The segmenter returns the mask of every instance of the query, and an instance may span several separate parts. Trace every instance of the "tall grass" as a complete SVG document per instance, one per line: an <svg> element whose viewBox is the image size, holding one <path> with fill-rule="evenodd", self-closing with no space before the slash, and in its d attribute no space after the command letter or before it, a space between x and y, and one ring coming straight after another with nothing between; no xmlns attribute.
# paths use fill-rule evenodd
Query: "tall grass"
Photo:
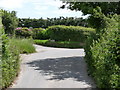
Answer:
<svg viewBox="0 0 120 90"><path fill-rule="evenodd" d="M10 45L15 45L20 53L31 53L35 52L35 47L33 45L33 40L31 39L23 39L17 38L13 38L11 39L10 40Z"/></svg>

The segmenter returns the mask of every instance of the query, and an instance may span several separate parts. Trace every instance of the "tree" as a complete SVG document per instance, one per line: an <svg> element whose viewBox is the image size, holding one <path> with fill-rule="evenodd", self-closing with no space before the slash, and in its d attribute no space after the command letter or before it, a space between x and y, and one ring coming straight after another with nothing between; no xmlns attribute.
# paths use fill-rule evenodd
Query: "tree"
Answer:
<svg viewBox="0 0 120 90"><path fill-rule="evenodd" d="M120 14L120 6L119 8L120 2L63 2L66 3L61 6L62 9L67 8L71 10L82 11L83 13L83 15L90 14L91 15L88 19L89 26L95 28L100 29L101 27L102 19L98 17L95 17L94 15L94 11L96 8L97 10L99 6L100 8L102 13L107 16L107 15ZM60 0L62 1L64 0Z"/></svg>
<svg viewBox="0 0 120 90"><path fill-rule="evenodd" d="M52 18L42 19L44 18L37 19L23 18L19 18L19 22L18 26L21 27L29 27L27 28L31 27L36 28L42 27L40 28L46 28L53 25L62 25L71 26L69 25L76 26L86 26L87 27L86 19L80 18L69 17L63 18L65 17L60 17L58 18Z"/></svg>
<svg viewBox="0 0 120 90"><path fill-rule="evenodd" d="M63 8L63 9L67 7L67 8L71 10L82 11L84 15L89 14L93 14L93 10L98 6L102 9L102 13L106 14L104 15L111 14L120 14L120 10L119 12L120 9L119 4L120 6L120 2L65 2L65 4L60 7ZM60 0L62 1L64 0Z"/></svg>

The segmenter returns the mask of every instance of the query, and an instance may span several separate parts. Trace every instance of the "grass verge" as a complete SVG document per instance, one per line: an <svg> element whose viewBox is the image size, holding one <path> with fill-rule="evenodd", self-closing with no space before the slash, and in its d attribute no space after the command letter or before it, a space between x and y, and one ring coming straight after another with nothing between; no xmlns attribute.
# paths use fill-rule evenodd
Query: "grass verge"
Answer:
<svg viewBox="0 0 120 90"><path fill-rule="evenodd" d="M10 44L11 46L15 45L22 55L22 53L28 53L26 54L31 53L35 52L35 47L33 45L33 40L31 39L19 39L14 38L10 39Z"/></svg>
<svg viewBox="0 0 120 90"><path fill-rule="evenodd" d="M69 41L55 41L55 42L48 40L34 40L34 43L40 45L53 47L62 48L83 48L84 44L84 43L77 42Z"/></svg>

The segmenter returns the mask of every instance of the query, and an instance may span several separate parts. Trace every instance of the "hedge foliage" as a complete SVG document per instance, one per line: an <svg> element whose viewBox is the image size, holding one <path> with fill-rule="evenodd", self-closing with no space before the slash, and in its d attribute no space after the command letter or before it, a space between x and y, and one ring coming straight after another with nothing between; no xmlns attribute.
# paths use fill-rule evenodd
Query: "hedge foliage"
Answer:
<svg viewBox="0 0 120 90"><path fill-rule="evenodd" d="M47 34L49 35L50 39L58 41L77 41L84 42L86 40L87 36L88 36L92 33L95 33L95 30L91 28L87 28L78 26L69 26L59 25L55 25L57 26L52 26L48 28L47 29Z"/></svg>
<svg viewBox="0 0 120 90"><path fill-rule="evenodd" d="M33 33L31 29L25 27L21 28L23 27L19 27L15 29L15 35L18 37L26 37L24 38L30 37L34 34Z"/></svg>
<svg viewBox="0 0 120 90"><path fill-rule="evenodd" d="M0 31L2 31L1 40L2 38L2 54L1 61L2 63L0 65L2 69L2 80L1 87L4 88L8 87L14 79L16 77L19 67L19 53L16 47L17 46L12 45L12 47L9 43L9 40L5 33L4 32L3 28L1 28Z"/></svg>
<svg viewBox="0 0 120 90"><path fill-rule="evenodd" d="M120 16L116 15L108 17L105 16L99 13L97 13L97 17L98 15L102 20L104 27L103 29L103 25L99 33L96 33L96 36L93 36L89 37L86 44L87 44L85 49L86 55L86 60L88 64L89 72L93 77L96 82L97 86L100 88L120 88L120 61L119 63L120 57L120 26L118 30L119 23L120 17Z"/></svg>
<svg viewBox="0 0 120 90"><path fill-rule="evenodd" d="M33 45L32 41L29 39L14 39L16 38L9 39L6 35L2 35L2 65L1 63L2 67L1 65L2 69L2 88L6 88L9 87L14 80L17 75L19 70L20 62L19 54L22 53L31 53L35 52L35 47Z"/></svg>
<svg viewBox="0 0 120 90"><path fill-rule="evenodd" d="M88 25L87 26L88 22L87 24L87 19L80 18L70 17L64 17L54 18L50 18L44 19L41 17L40 19L36 19L26 18L19 18L19 22L18 26L21 27L29 27L27 28L31 27L36 28L42 27L40 28L48 28L49 26L58 25L62 25L71 26L69 25L76 26L83 26L87 27Z"/></svg>
<svg viewBox="0 0 120 90"><path fill-rule="evenodd" d="M8 36L7 38L5 34L3 37L2 35L2 44L3 42L2 49L2 88L5 88L9 86L13 81L18 73L19 67L19 52L15 45L10 45L9 42Z"/></svg>
<svg viewBox="0 0 120 90"><path fill-rule="evenodd" d="M6 35L3 27L7 27L8 26L3 26L7 24L2 25L2 16L1 12L3 13L0 9L0 75L2 74L2 76L0 76L0 89L1 87L3 90L8 87L9 87L14 80L17 75L19 70L20 62L19 54L22 53L31 53L31 50L33 50L32 52L36 51L35 50L35 49L32 45L33 43L28 40L15 39L15 40L10 38L7 34ZM11 33L8 30L8 34L12 34L14 33ZM6 25L12 25L10 21L9 24ZM7 18L7 16L3 17L6 18ZM14 32L14 30L12 31ZM1 69L2 67L2 71Z"/></svg>
<svg viewBox="0 0 120 90"><path fill-rule="evenodd" d="M0 10L2 13L2 23L4 27L5 33L5 34L12 35L15 33L15 28L16 28L18 24L18 20L16 16L16 12L14 11L10 11L12 12L4 10L0 9Z"/></svg>
<svg viewBox="0 0 120 90"><path fill-rule="evenodd" d="M2 63L2 36L3 32L2 25L1 12L0 13L0 89L2 86L2 65L1 67Z"/></svg>
<svg viewBox="0 0 120 90"><path fill-rule="evenodd" d="M41 39L42 40L49 39L49 36L47 34L45 29L39 28L35 28L31 31L33 31L33 38L36 39Z"/></svg>

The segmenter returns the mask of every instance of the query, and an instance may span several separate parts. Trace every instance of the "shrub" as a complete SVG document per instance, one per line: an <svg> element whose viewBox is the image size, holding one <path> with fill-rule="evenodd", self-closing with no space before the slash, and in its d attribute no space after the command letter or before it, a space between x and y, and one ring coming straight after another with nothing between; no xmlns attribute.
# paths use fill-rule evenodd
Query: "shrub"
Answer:
<svg viewBox="0 0 120 90"><path fill-rule="evenodd" d="M1 73L2 71L2 79L0 80L2 80L0 84L1 84L1 88L5 88L9 86L16 76L19 68L19 52L16 47L17 46L13 45L12 46L9 44L9 40L6 34L5 34L3 29L1 28L0 27L1 36L0 34L1 38L0 39L3 39L1 40L2 42L2 55L0 63L0 67L2 68ZM0 21L0 25L1 27L1 23Z"/></svg>
<svg viewBox="0 0 120 90"><path fill-rule="evenodd" d="M4 89L3 90L8 87L10 86L10 85L14 80L18 73L20 64L18 63L20 62L19 58L19 54L22 53L27 52L25 53L30 53L36 50L34 48L32 45L32 44L31 40L21 40L15 39L11 38L13 39L8 38L7 33L6 35L2 26L1 17L0 15L0 47L1 45L0 50L0 54L3 54L1 55L0 56L0 75L2 74L2 76L0 76L0 85L1 85L0 88ZM1 12L0 10L0 14L1 16ZM2 67L2 71L1 69ZM29 44L31 45L28 45Z"/></svg>
<svg viewBox="0 0 120 90"><path fill-rule="evenodd" d="M8 37L5 36L7 35L3 35L2 38L2 88L6 88L7 87L12 83L16 76L18 72L19 68L19 52L15 45L11 45L10 46Z"/></svg>
<svg viewBox="0 0 120 90"><path fill-rule="evenodd" d="M16 36L22 37L26 37L24 38L32 36L33 33L31 29L24 27L25 28L19 27L15 29L15 32Z"/></svg>
<svg viewBox="0 0 120 90"><path fill-rule="evenodd" d="M1 10L3 9L0 10L2 13L2 24L3 24L5 28L4 27L5 31L5 34L9 34L7 35L12 34L12 36L15 32L15 29L18 25L18 20L16 16L16 12L14 11L9 12L11 11Z"/></svg>
<svg viewBox="0 0 120 90"><path fill-rule="evenodd" d="M112 16L112 18L109 17L109 18L103 15L102 16L103 22L104 28L100 28L102 29L93 37L94 36L89 37L86 44L87 44L85 49L86 55L86 60L88 64L89 72L93 77L96 82L97 86L100 88L120 88L120 61L119 63L120 57L120 32L118 28L118 17L120 17L116 15Z"/></svg>
<svg viewBox="0 0 120 90"><path fill-rule="evenodd" d="M2 88L7 88L13 81L18 73L19 67L19 62L20 62L19 58L19 54L22 53L31 53L35 52L35 49L33 45L32 46L32 41L29 39L17 39L13 38L11 39L7 39L9 38L5 36L7 35L3 35L2 38Z"/></svg>
<svg viewBox="0 0 120 90"><path fill-rule="evenodd" d="M3 30L2 25L1 12L0 13L0 89L2 86L2 65L1 67L2 63L2 42Z"/></svg>
<svg viewBox="0 0 120 90"><path fill-rule="evenodd" d="M52 26L47 29L47 32L50 37L50 39L52 39L58 41L77 41L84 42L86 40L87 36L91 35L90 34L90 33L94 33L95 31L95 30L91 28L87 28L78 26L69 26L59 25L55 25L57 26Z"/></svg>
<svg viewBox="0 0 120 90"><path fill-rule="evenodd" d="M46 30L45 30L41 28L34 28L33 31L33 38L36 39L43 39L41 40L49 39L48 35L46 34Z"/></svg>

